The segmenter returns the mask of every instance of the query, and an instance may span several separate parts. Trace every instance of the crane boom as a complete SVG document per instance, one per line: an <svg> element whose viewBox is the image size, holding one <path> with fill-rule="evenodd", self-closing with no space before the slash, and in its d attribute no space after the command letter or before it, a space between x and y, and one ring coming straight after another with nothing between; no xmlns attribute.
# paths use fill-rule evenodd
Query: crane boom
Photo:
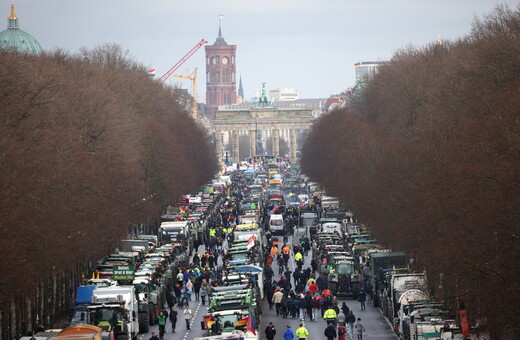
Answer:
<svg viewBox="0 0 520 340"><path fill-rule="evenodd" d="M197 79L198 69L196 66L194 70L191 75L192 76L180 75L172 75L175 77L191 80L192 82L192 95L193 99L192 108L192 114L194 119L197 120L198 116L198 84Z"/></svg>
<svg viewBox="0 0 520 340"><path fill-rule="evenodd" d="M162 82L166 81L173 73L201 47L205 44L209 42L203 39L194 47L182 58L167 72L159 79Z"/></svg>

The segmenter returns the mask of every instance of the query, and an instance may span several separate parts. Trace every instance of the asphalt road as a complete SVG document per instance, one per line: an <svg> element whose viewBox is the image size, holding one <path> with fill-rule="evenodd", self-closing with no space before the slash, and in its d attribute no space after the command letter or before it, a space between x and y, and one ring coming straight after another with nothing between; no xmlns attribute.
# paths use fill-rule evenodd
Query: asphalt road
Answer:
<svg viewBox="0 0 520 340"><path fill-rule="evenodd" d="M295 332L301 322L306 327L309 332L308 340L319 339L327 339L324 335L324 331L327 326L326 321L318 315L317 321L311 321L306 315L304 321L300 322L299 318L293 319L284 319L280 316L276 316L276 309L269 310L267 302L264 302L264 311L259 329L261 333L261 339L265 339L265 329L271 321L277 331L275 339L283 339L283 334L289 325ZM343 299L338 299L341 306L344 300L348 307L354 311L356 318L360 318L366 330L362 339L367 339L396 340L396 336L378 309L367 303L366 311L361 311L360 303L355 300ZM274 260L273 265L273 269L276 279L280 279L278 272L278 266ZM310 267L311 251L305 259L304 268ZM293 257L289 264L290 271L294 273L295 265ZM294 282L291 277L291 282L294 287ZM288 239L292 244L292 238ZM353 339L358 339L355 335Z"/></svg>
<svg viewBox="0 0 520 340"><path fill-rule="evenodd" d="M360 317L366 330L362 339L394 340L397 338L384 318L378 309L367 303L366 311L361 311L359 303L355 300L339 299L340 305L345 301L349 308L353 310L356 318ZM176 326L176 332L172 332L171 324L168 322L166 327L165 340L192 340L196 338L205 336L205 332L201 328L202 315L207 311L207 304L204 306L192 296L192 300L189 304L195 318L191 320L190 330L187 330L186 324L183 315L182 308L178 309L178 320ZM277 331L275 339L282 339L288 324L295 332L301 322L298 318L294 319L284 319L280 316L277 316L275 309L269 310L268 303L263 301L263 313L259 327L260 339L265 339L265 329L271 321ZM324 331L326 327L326 321L319 316L317 321L312 321L306 316L304 321L302 322L309 332L308 340L321 339L326 339L324 335ZM150 326L150 330L147 334L138 334L138 340L146 340L150 339L152 331L159 335L158 325ZM272 265L276 280L280 278L278 274L278 266L275 261ZM304 269L310 266L311 252L309 252L309 256L305 258ZM292 257L289 266L290 270L294 273L295 263ZM202 245L199 251L199 254L204 248ZM294 283L291 277L291 283ZM290 237L289 241L293 241ZM357 339L355 335L353 339Z"/></svg>

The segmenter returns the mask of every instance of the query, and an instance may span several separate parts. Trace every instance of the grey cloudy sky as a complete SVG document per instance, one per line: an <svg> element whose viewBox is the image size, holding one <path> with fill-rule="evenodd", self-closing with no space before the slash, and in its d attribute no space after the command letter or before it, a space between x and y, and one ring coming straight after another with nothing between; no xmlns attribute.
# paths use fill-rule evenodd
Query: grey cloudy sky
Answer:
<svg viewBox="0 0 520 340"><path fill-rule="evenodd" d="M115 42L129 50L135 59L148 67L157 69L157 76L162 75L199 41L203 38L213 44L218 32L218 14L224 14L223 34L228 44L237 45L237 74L242 76L246 98L250 99L263 81L269 89L284 87L296 88L303 98L327 97L354 85L354 63L361 61L384 60L390 58L396 50L410 44L420 46L436 41L438 33L444 39L455 39L468 33L474 18L490 12L498 2L515 7L519 1L504 0L254 0L16 0L15 5L21 28L34 36L46 51L58 47L74 52L83 46L92 47L100 43ZM204 49L200 50L179 69L179 73L191 67L204 68ZM8 17L10 1L1 0L0 17ZM191 88L189 81L172 77L169 83ZM205 80L202 76L199 81L199 95L202 102L205 97Z"/></svg>

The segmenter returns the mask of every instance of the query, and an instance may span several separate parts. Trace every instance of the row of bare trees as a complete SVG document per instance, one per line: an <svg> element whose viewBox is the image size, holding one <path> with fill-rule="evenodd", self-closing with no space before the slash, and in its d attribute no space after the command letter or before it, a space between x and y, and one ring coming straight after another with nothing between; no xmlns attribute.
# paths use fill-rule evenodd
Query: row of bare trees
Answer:
<svg viewBox="0 0 520 340"><path fill-rule="evenodd" d="M409 47L397 53L388 65L383 66L352 106L328 114L316 123L303 150L302 170L313 179L322 183L328 192L341 198L357 215L360 220L367 222L379 240L392 249L406 250L414 261L416 270L426 269L433 290L456 309L457 301L464 300L472 316L471 322L485 324L494 339L519 339L520 311L520 265L520 120L520 8L497 7L492 13L475 21L470 33L457 41L424 47L420 51Z"/></svg>
<svg viewBox="0 0 520 340"><path fill-rule="evenodd" d="M56 51L38 57L0 51L0 252L0 313L3 340L35 328L36 319L48 328L59 316L50 313L68 308L66 301L57 297L71 296L68 291L59 295L72 275L77 278L88 274L86 264L111 252L132 223L152 224L166 205L210 180L217 170L216 156L205 131L186 112L180 92L153 80L120 46L107 44L89 50L84 49L77 55Z"/></svg>

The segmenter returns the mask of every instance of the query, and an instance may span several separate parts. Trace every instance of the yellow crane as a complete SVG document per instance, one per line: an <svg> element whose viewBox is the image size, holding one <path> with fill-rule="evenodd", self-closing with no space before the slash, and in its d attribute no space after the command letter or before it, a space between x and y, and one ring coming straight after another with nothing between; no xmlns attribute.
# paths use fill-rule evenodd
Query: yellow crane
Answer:
<svg viewBox="0 0 520 340"><path fill-rule="evenodd" d="M197 76L198 68L196 67L193 72L189 75L173 75L176 77L184 79L188 79L192 81L192 95L193 99L192 108L192 114L194 119L197 120L198 116L198 89Z"/></svg>

